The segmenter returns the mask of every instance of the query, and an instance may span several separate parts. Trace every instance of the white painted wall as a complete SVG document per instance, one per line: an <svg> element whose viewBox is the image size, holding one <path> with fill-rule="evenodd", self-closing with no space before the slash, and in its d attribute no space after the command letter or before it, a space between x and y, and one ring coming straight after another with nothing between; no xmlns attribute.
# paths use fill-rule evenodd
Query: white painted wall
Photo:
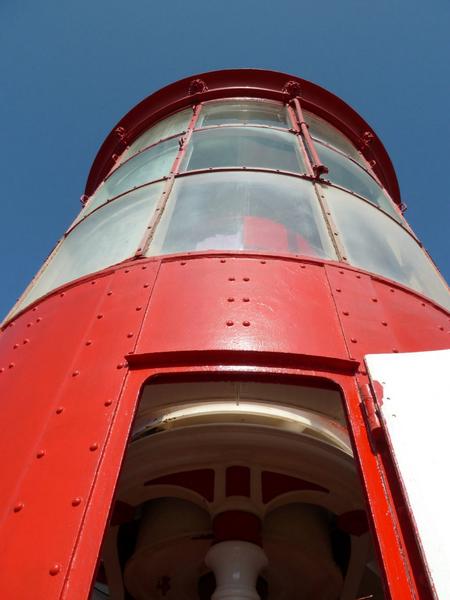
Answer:
<svg viewBox="0 0 450 600"><path fill-rule="evenodd" d="M389 435L392 451L415 522L420 542L438 598L444 600L450 599L450 382L450 350L414 353L367 355L366 362L372 381L378 381L383 387L383 398L380 408L383 424Z"/></svg>

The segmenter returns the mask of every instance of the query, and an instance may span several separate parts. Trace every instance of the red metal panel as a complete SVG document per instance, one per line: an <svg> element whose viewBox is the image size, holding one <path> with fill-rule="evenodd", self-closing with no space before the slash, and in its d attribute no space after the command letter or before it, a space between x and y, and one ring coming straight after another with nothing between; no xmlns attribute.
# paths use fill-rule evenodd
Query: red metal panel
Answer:
<svg viewBox="0 0 450 600"><path fill-rule="evenodd" d="M397 343L390 328L384 325L387 321L382 303L380 303L370 275L343 267L326 265L326 270L337 311L340 320L345 341L349 355L362 362L366 353L390 352Z"/></svg>
<svg viewBox="0 0 450 600"><path fill-rule="evenodd" d="M92 491L126 371L124 355L132 352L158 266L156 262L142 270L140 266L120 270L111 275L82 283L44 300L37 311L31 310L21 316L2 340L4 358L17 354L16 377L3 380L7 427L2 438L2 455L8 457L2 479L11 495L1 532L2 573L8 574L0 582L3 598L30 598L30 580L35 598L59 597ZM90 532L91 542L98 552L103 530ZM24 334L30 329L30 343L15 349L13 344L22 343ZM106 519L109 510L110 496L102 510ZM96 556L92 557L88 570L92 574ZM117 468L108 475L115 483ZM130 421L132 415L128 414L118 416ZM12 346L12 351L4 347L5 343ZM26 347L21 355L16 352Z"/></svg>
<svg viewBox="0 0 450 600"><path fill-rule="evenodd" d="M222 350L232 350L289 353L331 357L345 357L346 351L323 267L315 264L304 264L289 260L210 257L171 261L162 264L155 289L136 350L137 353Z"/></svg>
<svg viewBox="0 0 450 600"><path fill-rule="evenodd" d="M437 307L431 302L410 291L360 272L343 267L325 265L349 355L362 362L365 354L397 352L409 352L448 348L449 340L449 319L445 311Z"/></svg>
<svg viewBox="0 0 450 600"><path fill-rule="evenodd" d="M450 347L450 316L445 310L438 307L431 301L396 286L391 286L374 279L373 286L379 299L382 304L387 324L386 328L392 332L396 339L396 349L400 352L410 352L445 349Z"/></svg>

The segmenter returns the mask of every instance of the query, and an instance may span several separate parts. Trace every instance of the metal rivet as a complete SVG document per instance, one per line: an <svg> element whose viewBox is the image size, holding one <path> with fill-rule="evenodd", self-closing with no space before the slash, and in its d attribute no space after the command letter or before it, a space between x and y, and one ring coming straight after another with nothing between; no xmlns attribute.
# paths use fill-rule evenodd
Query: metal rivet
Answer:
<svg viewBox="0 0 450 600"><path fill-rule="evenodd" d="M356 275L356 278L361 279L361 275Z"/></svg>
<svg viewBox="0 0 450 600"><path fill-rule="evenodd" d="M220 262L222 263L226 263L226 260L225 259L221 259Z"/></svg>
<svg viewBox="0 0 450 600"><path fill-rule="evenodd" d="M130 338L134 336L134 333L133 332L130 332L127 334L127 338Z"/></svg>
<svg viewBox="0 0 450 600"><path fill-rule="evenodd" d="M15 513L19 512L24 508L24 504L23 503L19 503L15 505L13 510L14 510Z"/></svg>
<svg viewBox="0 0 450 600"><path fill-rule="evenodd" d="M138 311L142 310L142 306L137 306L136 309L136 311Z"/></svg>
<svg viewBox="0 0 450 600"><path fill-rule="evenodd" d="M28 322L26 326L28 327L28 328L32 326L32 325L31 321L29 324Z"/></svg>
<svg viewBox="0 0 450 600"><path fill-rule="evenodd" d="M38 317L36 320L37 324L38 323L42 321L42 317Z"/></svg>
<svg viewBox="0 0 450 600"><path fill-rule="evenodd" d="M103 314L97 314L97 319L102 319L103 318Z"/></svg>
<svg viewBox="0 0 450 600"><path fill-rule="evenodd" d="M23 341L23 344L25 344L29 343L30 340L27 338L26 337Z"/></svg>
<svg viewBox="0 0 450 600"><path fill-rule="evenodd" d="M260 263L261 264L266 264L266 261L265 260L261 260Z"/></svg>
<svg viewBox="0 0 450 600"><path fill-rule="evenodd" d="M36 457L39 459L41 458L45 455L45 451L44 450L40 450L36 453Z"/></svg>
<svg viewBox="0 0 450 600"><path fill-rule="evenodd" d="M241 299L243 300L241 301L245 302L249 302L250 299L247 297L245 297Z"/></svg>
<svg viewBox="0 0 450 600"><path fill-rule="evenodd" d="M124 273L127 274L129 273L129 269L125 269Z"/></svg>
<svg viewBox="0 0 450 600"><path fill-rule="evenodd" d="M80 505L81 503L81 498L79 497L77 497L73 499L71 503L73 507L76 507Z"/></svg>
<svg viewBox="0 0 450 600"><path fill-rule="evenodd" d="M16 363L11 362L8 366L9 369L14 368L15 364Z"/></svg>
<svg viewBox="0 0 450 600"><path fill-rule="evenodd" d="M390 292L393 293L396 291L392 288L390 288Z"/></svg>
<svg viewBox="0 0 450 600"><path fill-rule="evenodd" d="M243 321L242 325L246 327L250 326L250 322L248 321Z"/></svg>
<svg viewBox="0 0 450 600"><path fill-rule="evenodd" d="M340 274L344 274L344 271L340 270L339 272Z"/></svg>
<svg viewBox="0 0 450 600"><path fill-rule="evenodd" d="M442 326L441 326L438 328L442 331L444 331L444 327Z"/></svg>
<svg viewBox="0 0 450 600"><path fill-rule="evenodd" d="M95 285L96 283L96 282L94 279L92 282L91 280L91 285Z"/></svg>
<svg viewBox="0 0 450 600"><path fill-rule="evenodd" d="M108 291L107 294L107 296L111 296L112 295L112 291Z"/></svg>
<svg viewBox="0 0 450 600"><path fill-rule="evenodd" d="M57 413L55 414L59 414L58 415L62 413L64 409L63 407L58 407L55 412Z"/></svg>
<svg viewBox="0 0 450 600"><path fill-rule="evenodd" d="M57 575L60 571L61 570L61 566L59 564L55 564L49 569L49 573L52 577L53 576Z"/></svg>
<svg viewBox="0 0 450 600"><path fill-rule="evenodd" d="M147 283L146 284L145 283L143 287L145 288L148 288L149 286L149 284Z"/></svg>
<svg viewBox="0 0 450 600"><path fill-rule="evenodd" d="M116 365L117 370L118 369L122 369L125 365L124 363L120 363Z"/></svg>
<svg viewBox="0 0 450 600"><path fill-rule="evenodd" d="M0 373L3 373L5 369L3 367L1 368L0 369Z"/></svg>
<svg viewBox="0 0 450 600"><path fill-rule="evenodd" d="M89 450L93 452L94 450L95 452L98 448L98 444L96 443L94 443L90 445Z"/></svg>
<svg viewBox="0 0 450 600"><path fill-rule="evenodd" d="M395 348L393 349L392 350L393 353L398 353L399 351L399 350Z"/></svg>
<svg viewBox="0 0 450 600"><path fill-rule="evenodd" d="M232 301L233 303L235 299L233 297L229 297L228 296L227 301L231 303Z"/></svg>
<svg viewBox="0 0 450 600"><path fill-rule="evenodd" d="M80 372L77 370L72 372L72 377L76 377L78 376Z"/></svg>
<svg viewBox="0 0 450 600"><path fill-rule="evenodd" d="M19 343L18 345L17 343L13 345L13 349L17 349L19 347Z"/></svg>
<svg viewBox="0 0 450 600"><path fill-rule="evenodd" d="M347 311L343 311L343 315L348 316L349 316L350 313Z"/></svg>
<svg viewBox="0 0 450 600"><path fill-rule="evenodd" d="M341 288L336 288L336 292L341 292L342 291Z"/></svg>
<svg viewBox="0 0 450 600"><path fill-rule="evenodd" d="M112 400L107 400L104 402L104 406L107 407L111 406L112 402Z"/></svg>
<svg viewBox="0 0 450 600"><path fill-rule="evenodd" d="M423 301L421 304L422 307L425 307L426 305Z"/></svg>
<svg viewBox="0 0 450 600"><path fill-rule="evenodd" d="M235 278L234 277L230 277L229 276L228 281L235 281Z"/></svg>
<svg viewBox="0 0 450 600"><path fill-rule="evenodd" d="M184 261L182 262L180 262L181 267L182 266L185 266L186 264L186 262Z"/></svg>
<svg viewBox="0 0 450 600"><path fill-rule="evenodd" d="M244 276L243 281L248 282L250 280L249 277L245 277Z"/></svg>
<svg viewBox="0 0 450 600"><path fill-rule="evenodd" d="M228 320L226 323L227 326L233 326L234 324L235 323L231 320Z"/></svg>
<svg viewBox="0 0 450 600"><path fill-rule="evenodd" d="M382 321L382 325L385 326L389 325L388 324L386 321Z"/></svg>
<svg viewBox="0 0 450 600"><path fill-rule="evenodd" d="M63 291L61 294L60 292L60 296L61 298L65 296L65 294Z"/></svg>
<svg viewBox="0 0 450 600"><path fill-rule="evenodd" d="M306 269L306 266L304 265L300 265L301 270L302 269Z"/></svg>
<svg viewBox="0 0 450 600"><path fill-rule="evenodd" d="M88 346L92 345L92 341L91 340L87 340L85 343L86 346Z"/></svg>
<svg viewBox="0 0 450 600"><path fill-rule="evenodd" d="M378 301L378 299L374 297L372 298L372 302L377 303Z"/></svg>
<svg viewBox="0 0 450 600"><path fill-rule="evenodd" d="M355 338L351 338L351 342L353 343L357 343L357 339Z"/></svg>

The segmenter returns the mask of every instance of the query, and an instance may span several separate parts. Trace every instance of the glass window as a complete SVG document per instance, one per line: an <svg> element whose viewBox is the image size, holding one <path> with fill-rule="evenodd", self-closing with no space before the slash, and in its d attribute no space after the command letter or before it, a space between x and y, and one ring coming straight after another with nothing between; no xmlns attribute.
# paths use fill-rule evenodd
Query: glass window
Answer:
<svg viewBox="0 0 450 600"><path fill-rule="evenodd" d="M322 186L350 263L354 265L394 280L414 289L441 304L450 308L450 298L447 288L425 253L411 236L401 227L368 204L360 202L357 198L341 190L328 186Z"/></svg>
<svg viewBox="0 0 450 600"><path fill-rule="evenodd" d="M250 100L229 100L231 101L214 102L208 103L202 106L196 128L219 125L232 124L257 124L283 128L291 128L285 106L281 104L266 101Z"/></svg>
<svg viewBox="0 0 450 600"><path fill-rule="evenodd" d="M309 127L309 131L311 136L316 139L324 142L340 150L365 166L365 161L352 142L337 129L325 120L308 111L303 111L305 120Z"/></svg>
<svg viewBox="0 0 450 600"><path fill-rule="evenodd" d="M226 172L194 175L177 179L149 250L150 255L209 250L248 250L290 253L335 259L335 253L329 237L312 183L298 178L267 173Z"/></svg>
<svg viewBox="0 0 450 600"><path fill-rule="evenodd" d="M270 129L246 128L237 127L199 131L194 133L182 163L182 170L188 171L198 169L228 167L257 167L282 170L299 173L305 173L306 169L300 153L300 149L295 135Z"/></svg>
<svg viewBox="0 0 450 600"><path fill-rule="evenodd" d="M402 221L401 217L383 190L371 176L357 165L340 154L321 144L316 144L316 146L320 160L328 167L329 172L323 177L362 196L378 207L387 212L397 220Z"/></svg>
<svg viewBox="0 0 450 600"><path fill-rule="evenodd" d="M179 148L178 137L159 144L142 153L131 159L117 169L107 178L90 199L84 209L80 214L80 218L84 217L95 209L103 204L108 200L133 188L168 175L172 166Z"/></svg>
<svg viewBox="0 0 450 600"><path fill-rule="evenodd" d="M161 140L186 131L193 112L191 107L182 111L176 113L160 121L142 134L124 151L120 158L122 163L126 160L143 149L160 141Z"/></svg>
<svg viewBox="0 0 450 600"><path fill-rule="evenodd" d="M143 236L154 209L163 189L163 183L157 183L132 192L98 210L72 230L64 240L28 294L19 305L20 309L62 284L110 266L133 256Z"/></svg>

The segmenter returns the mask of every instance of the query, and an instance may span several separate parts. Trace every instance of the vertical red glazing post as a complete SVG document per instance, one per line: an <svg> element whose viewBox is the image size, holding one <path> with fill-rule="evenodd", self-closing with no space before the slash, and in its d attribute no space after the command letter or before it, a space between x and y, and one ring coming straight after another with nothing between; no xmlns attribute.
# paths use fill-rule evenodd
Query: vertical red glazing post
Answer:
<svg viewBox="0 0 450 600"><path fill-rule="evenodd" d="M315 173L313 167L310 156L305 146L306 142L303 142L299 125L296 112L288 103L287 108L289 119L290 117L291 122L295 129L295 133L297 136L302 155L304 159L307 170L307 174L311 177L315 178Z"/></svg>
<svg viewBox="0 0 450 600"><path fill-rule="evenodd" d="M304 119L303 112L298 98L297 97L292 100L294 106L297 120L302 134L305 140L305 144L310 154L313 169L316 177L328 172L328 168L322 164L315 148L314 144L310 135L308 126Z"/></svg>

